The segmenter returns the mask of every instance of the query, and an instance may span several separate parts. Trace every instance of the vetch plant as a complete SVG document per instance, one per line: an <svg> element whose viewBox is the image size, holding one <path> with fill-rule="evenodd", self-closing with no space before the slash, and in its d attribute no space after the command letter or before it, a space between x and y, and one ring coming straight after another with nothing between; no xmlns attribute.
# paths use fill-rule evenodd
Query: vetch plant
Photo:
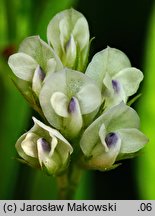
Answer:
<svg viewBox="0 0 155 216"><path fill-rule="evenodd" d="M148 141L147 137L140 131L140 121L138 115L134 109L127 105L129 97L135 94L143 77L142 72L132 66L127 56L121 51L117 49L108 47L95 55L89 64L87 63L88 59L90 43L88 23L83 15L74 9L68 9L57 14L50 22L47 29L47 36L48 44L43 41L39 36L32 36L25 39L21 44L17 53L10 56L8 63L15 76L13 78L14 82L23 95L34 109L40 114L41 120L38 120L33 116L34 126L17 140L16 147L18 153L21 161L48 174L56 177L61 199L72 199L79 181L81 170L88 169L93 169L103 171L112 169L116 167L120 164L120 160L132 157L140 150L141 150Z"/></svg>

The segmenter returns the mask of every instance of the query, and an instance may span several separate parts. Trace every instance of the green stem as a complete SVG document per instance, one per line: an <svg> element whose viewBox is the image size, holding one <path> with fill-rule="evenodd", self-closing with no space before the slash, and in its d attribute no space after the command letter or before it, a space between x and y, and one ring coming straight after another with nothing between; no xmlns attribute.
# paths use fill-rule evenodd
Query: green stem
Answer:
<svg viewBox="0 0 155 216"><path fill-rule="evenodd" d="M7 24L8 38L9 42L15 42L16 40L17 26L17 22L16 17L17 19L16 12L17 14L16 8L17 10L16 6L16 2L13 0L5 0L4 3L5 4L6 16L7 23L8 25Z"/></svg>
<svg viewBox="0 0 155 216"><path fill-rule="evenodd" d="M59 194L58 192L58 198L62 200L70 200L74 199L75 194L78 184L79 183L82 171L79 167L74 164L73 166L69 167L70 168L66 172L61 175L57 176L57 182Z"/></svg>

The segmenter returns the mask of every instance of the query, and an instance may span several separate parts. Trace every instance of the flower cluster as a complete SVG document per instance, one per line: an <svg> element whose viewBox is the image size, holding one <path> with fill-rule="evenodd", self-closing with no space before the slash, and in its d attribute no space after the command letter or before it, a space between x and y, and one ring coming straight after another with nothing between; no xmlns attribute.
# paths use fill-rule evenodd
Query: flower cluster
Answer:
<svg viewBox="0 0 155 216"><path fill-rule="evenodd" d="M38 36L32 36L25 39L21 44L17 53L10 56L8 63L15 76L14 82L23 95L31 105L41 116L42 122L33 117L34 125L31 129L20 137L16 144L16 148L23 161L31 166L45 170L48 174L52 174L56 175L62 173L69 167L71 163L76 163L85 168L101 170L110 169L117 166L117 161L130 157L141 149L148 141L146 137L139 129L139 118L137 114L127 103L129 96L135 94L143 77L142 71L132 67L128 58L124 53L117 49L108 47L95 55L88 65L88 59L90 43L89 28L85 17L80 13L73 9L68 9L57 14L50 22L47 28L47 37L48 43L46 43Z"/></svg>

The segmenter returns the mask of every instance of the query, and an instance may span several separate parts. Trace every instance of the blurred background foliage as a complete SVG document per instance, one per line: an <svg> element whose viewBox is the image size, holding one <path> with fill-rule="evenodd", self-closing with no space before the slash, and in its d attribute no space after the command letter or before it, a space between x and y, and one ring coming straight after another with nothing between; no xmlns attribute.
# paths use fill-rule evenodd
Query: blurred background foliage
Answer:
<svg viewBox="0 0 155 216"><path fill-rule="evenodd" d="M96 37L92 44L90 59L96 52L101 50L108 45L119 49L125 52L131 61L133 66L139 68L144 72L145 78L139 91L143 94L134 106L140 115L142 126L142 131L149 137L150 142L140 156L131 160L127 160L118 168L109 172L102 173L102 172L88 171L84 173L77 191L75 199L155 199L155 137L154 133L155 127L155 38L155 4L154 0L95 0L97 1L86 0L0 0L0 123L0 199L57 199L57 193L55 179L44 175L43 173L21 164L15 159L17 156L14 145L19 136L30 128L32 125L31 115L36 115L24 100L13 84L10 78L10 70L7 64L8 57L17 50L20 42L27 36L39 34L42 39L46 40L46 27L51 18L58 12L64 9L72 7L83 13L87 18L90 28L91 37Z"/></svg>

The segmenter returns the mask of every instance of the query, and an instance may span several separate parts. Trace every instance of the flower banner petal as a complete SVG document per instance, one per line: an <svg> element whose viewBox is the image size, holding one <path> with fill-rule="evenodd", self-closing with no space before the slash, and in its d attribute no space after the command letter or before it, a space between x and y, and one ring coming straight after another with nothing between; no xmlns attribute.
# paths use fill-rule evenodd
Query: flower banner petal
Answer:
<svg viewBox="0 0 155 216"><path fill-rule="evenodd" d="M108 110L101 115L96 121L99 122L104 122L105 125L107 129L107 131L112 132L110 131L115 131L122 128L139 128L139 126L140 122L139 117L135 110L121 102L120 104L113 107Z"/></svg>
<svg viewBox="0 0 155 216"><path fill-rule="evenodd" d="M102 88L103 82L104 77L106 74L107 73L112 77L118 72L123 69L131 66L130 62L127 56L121 51L117 49L108 47L107 48L95 54L91 61L86 70L86 74L96 81L99 87Z"/></svg>
<svg viewBox="0 0 155 216"><path fill-rule="evenodd" d="M53 58L55 60L56 64L56 70L61 70L63 67L61 62L59 58L54 52L52 48L46 43L42 40L41 40L39 36L30 36L32 37L28 37L21 43L19 48L19 52L22 52L32 57L42 68L46 73L47 71L47 63L49 59Z"/></svg>

